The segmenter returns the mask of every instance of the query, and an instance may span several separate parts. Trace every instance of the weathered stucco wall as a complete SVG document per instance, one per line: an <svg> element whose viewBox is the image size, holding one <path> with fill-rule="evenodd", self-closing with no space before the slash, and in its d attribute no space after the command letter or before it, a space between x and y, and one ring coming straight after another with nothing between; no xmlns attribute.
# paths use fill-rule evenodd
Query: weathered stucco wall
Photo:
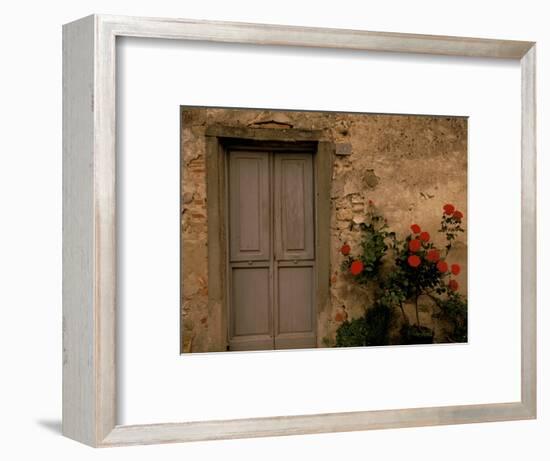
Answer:
<svg viewBox="0 0 550 461"><path fill-rule="evenodd" d="M331 197L330 295L332 307L318 317L318 346L332 345L337 329L346 318L353 318L363 314L367 293L349 280L350 276L340 272L343 257L339 250L345 242L356 248L361 238L357 224L363 218L369 199L387 219L388 225L402 237L414 222L430 232L435 242L443 245L442 237L438 232L443 203L452 203L464 213L463 227L467 228L467 118L387 115L223 109L183 108L182 113L182 248L183 262L182 313L183 351L211 351L219 340L209 328L208 298L205 127L214 124L239 127L259 127L322 130L324 139L335 143ZM463 270L457 278L461 293L467 294L466 238L464 234L449 256L449 260L459 263ZM421 309L421 323L435 329L437 342L442 328L432 320L430 309ZM413 319L412 306L408 306L409 318Z"/></svg>

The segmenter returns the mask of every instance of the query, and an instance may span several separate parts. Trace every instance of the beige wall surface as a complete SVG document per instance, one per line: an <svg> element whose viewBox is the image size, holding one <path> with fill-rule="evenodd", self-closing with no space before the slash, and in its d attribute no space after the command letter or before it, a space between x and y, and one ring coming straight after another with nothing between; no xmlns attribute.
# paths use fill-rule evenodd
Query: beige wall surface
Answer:
<svg viewBox="0 0 550 461"><path fill-rule="evenodd" d="M182 348L184 352L212 351L219 340L209 328L208 297L207 227L205 150L205 131L208 126L221 125L233 127L278 128L290 130L322 130L322 139L334 143L333 172L331 191L330 258L330 308L319 313L317 329L318 346L333 345L336 331L344 320L360 316L369 302L369 293L350 281L350 276L339 269L343 258L339 250L345 242L356 250L360 241L360 232L357 225L364 217L368 203L372 201L378 211L387 219L389 227L403 239L411 224L416 223L429 232L437 245L444 246L444 237L438 233L443 204L452 203L464 213L463 227L467 228L467 117L365 114L351 113L285 111L209 108L182 108L181 204L182 266ZM467 238L465 233L450 252L448 261L459 263L463 269L457 278L461 294L467 294ZM421 323L435 329L435 342L445 341L440 324L432 318L432 309L422 308ZM414 306L406 306L409 315L412 319Z"/></svg>

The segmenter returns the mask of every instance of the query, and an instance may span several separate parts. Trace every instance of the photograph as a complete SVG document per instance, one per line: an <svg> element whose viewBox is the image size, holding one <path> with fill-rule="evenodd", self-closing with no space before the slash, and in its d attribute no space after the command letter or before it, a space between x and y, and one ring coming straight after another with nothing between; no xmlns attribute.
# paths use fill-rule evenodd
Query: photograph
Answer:
<svg viewBox="0 0 550 461"><path fill-rule="evenodd" d="M387 346L468 342L468 241L467 236L468 116L389 114L181 106L180 199L180 353Z"/></svg>

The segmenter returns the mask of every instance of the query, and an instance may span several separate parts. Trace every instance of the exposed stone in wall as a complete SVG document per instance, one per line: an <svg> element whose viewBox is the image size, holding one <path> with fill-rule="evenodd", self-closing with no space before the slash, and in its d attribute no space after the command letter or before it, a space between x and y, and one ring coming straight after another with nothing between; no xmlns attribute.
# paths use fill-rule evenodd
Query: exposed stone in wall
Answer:
<svg viewBox="0 0 550 461"><path fill-rule="evenodd" d="M318 346L333 345L336 330L345 319L360 316L372 301L372 294L350 281L348 274L341 274L340 267L343 257L338 250L346 242L356 249L360 239L359 224L363 219L370 200L387 219L388 225L402 237L412 223L417 223L430 232L435 242L442 245L442 236L438 232L442 203L452 203L465 213L464 225L467 229L467 120L463 118L416 116L246 110L188 108L183 111L182 196L182 219L183 277L186 281L182 289L183 349L195 351L213 350L219 342L212 330L214 312L209 312L208 299L205 143L204 133L207 125L216 124L239 127L273 127L314 130L323 130L323 139L334 142L333 173L331 194L330 307L318 317ZM467 289L466 240L466 235L448 257L462 266L463 270L458 277L461 292L465 294ZM441 325L434 323L429 306L421 306L421 321L436 330L436 339L441 339ZM406 306L409 317L413 319L413 306Z"/></svg>
<svg viewBox="0 0 550 461"><path fill-rule="evenodd" d="M182 184L181 191L182 215L181 220L182 234L182 277L185 282L182 286L181 292L182 300L182 350L187 351L195 350L199 351L208 350L208 284L207 261L206 181L205 168L205 132L206 112L202 110L183 111L182 149Z"/></svg>

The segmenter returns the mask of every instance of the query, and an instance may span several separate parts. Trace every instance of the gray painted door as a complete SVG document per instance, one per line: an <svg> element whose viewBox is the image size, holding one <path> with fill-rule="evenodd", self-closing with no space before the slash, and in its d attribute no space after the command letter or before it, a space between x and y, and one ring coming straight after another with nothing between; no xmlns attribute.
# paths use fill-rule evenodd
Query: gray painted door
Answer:
<svg viewBox="0 0 550 461"><path fill-rule="evenodd" d="M229 349L234 350L249 350L315 347L314 270L314 221L313 168L312 153L273 152L232 150L229 154L229 328Z"/></svg>

